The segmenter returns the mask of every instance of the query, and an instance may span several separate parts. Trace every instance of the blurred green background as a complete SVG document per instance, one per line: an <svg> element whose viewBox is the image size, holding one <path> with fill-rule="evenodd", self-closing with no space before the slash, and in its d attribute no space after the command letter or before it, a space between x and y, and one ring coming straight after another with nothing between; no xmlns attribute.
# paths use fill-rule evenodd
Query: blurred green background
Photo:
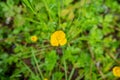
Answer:
<svg viewBox="0 0 120 80"><path fill-rule="evenodd" d="M111 69L115 66L120 66L120 0L0 0L0 80L47 80L45 79L52 80L120 80L120 78L114 76ZM50 38L51 34L57 30L61 30L65 32L67 40L67 44L63 46L55 47L51 46L50 42ZM30 36L36 35L38 38L37 42L31 42Z"/></svg>

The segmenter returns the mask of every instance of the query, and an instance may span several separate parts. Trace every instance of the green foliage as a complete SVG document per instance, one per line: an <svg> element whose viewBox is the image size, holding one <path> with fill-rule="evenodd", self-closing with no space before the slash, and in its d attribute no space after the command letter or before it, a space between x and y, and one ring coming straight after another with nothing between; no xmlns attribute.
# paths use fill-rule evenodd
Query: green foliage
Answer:
<svg viewBox="0 0 120 80"><path fill-rule="evenodd" d="M53 52L48 53L45 59L45 66L46 68L45 69L49 71L53 70L54 66L55 67L57 60L57 56L55 52L56 51L51 51Z"/></svg>
<svg viewBox="0 0 120 80"><path fill-rule="evenodd" d="M120 0L0 0L0 80L43 80L46 78L49 80L118 80L118 77L113 76L112 72L112 68L117 65L120 66L119 55L120 57L120 41L119 43L120 37ZM50 43L50 38L53 32L58 30L62 30L65 32L67 40L67 44L63 46L52 47ZM31 36L35 36L39 39L35 42L31 42Z"/></svg>

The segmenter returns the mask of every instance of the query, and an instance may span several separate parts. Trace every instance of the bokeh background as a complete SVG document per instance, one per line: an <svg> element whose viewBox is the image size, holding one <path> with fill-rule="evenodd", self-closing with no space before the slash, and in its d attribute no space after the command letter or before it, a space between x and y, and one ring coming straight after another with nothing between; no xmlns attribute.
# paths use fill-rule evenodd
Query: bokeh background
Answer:
<svg viewBox="0 0 120 80"><path fill-rule="evenodd" d="M120 0L0 0L0 80L120 80L119 77L115 77L112 72L112 67L120 65ZM66 35L67 43L64 45L55 47L50 44L50 38L53 33L58 30L62 30ZM37 37L37 41L33 42L31 39L32 35Z"/></svg>

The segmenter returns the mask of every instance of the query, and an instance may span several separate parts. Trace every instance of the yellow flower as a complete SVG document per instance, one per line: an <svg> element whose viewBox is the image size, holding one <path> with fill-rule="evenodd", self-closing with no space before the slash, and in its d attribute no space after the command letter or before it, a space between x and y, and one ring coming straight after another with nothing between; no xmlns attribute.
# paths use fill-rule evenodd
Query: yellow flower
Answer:
<svg viewBox="0 0 120 80"><path fill-rule="evenodd" d="M35 36L31 36L31 40L32 42L36 42L38 40L37 36L33 35Z"/></svg>
<svg viewBox="0 0 120 80"><path fill-rule="evenodd" d="M51 37L50 42L52 46L59 46L60 45L61 46L66 44L67 42L67 40L65 36L66 36L64 32L60 30L55 32L51 35Z"/></svg>
<svg viewBox="0 0 120 80"><path fill-rule="evenodd" d="M116 67L118 66L114 67L112 71L113 71L113 75L117 77L120 77L120 67Z"/></svg>
<svg viewBox="0 0 120 80"><path fill-rule="evenodd" d="M49 80L46 78L44 78L44 80Z"/></svg>

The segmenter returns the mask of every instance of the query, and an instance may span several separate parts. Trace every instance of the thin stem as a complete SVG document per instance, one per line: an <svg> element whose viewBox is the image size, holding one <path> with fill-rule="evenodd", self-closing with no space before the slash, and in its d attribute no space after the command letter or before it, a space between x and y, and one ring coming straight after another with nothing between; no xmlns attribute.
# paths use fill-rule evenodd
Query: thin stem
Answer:
<svg viewBox="0 0 120 80"><path fill-rule="evenodd" d="M33 6L29 0L23 0L24 4L31 9L31 10L35 15L36 13L34 9Z"/></svg>
<svg viewBox="0 0 120 80"><path fill-rule="evenodd" d="M90 80L92 80L92 63L91 61L90 68Z"/></svg>
<svg viewBox="0 0 120 80"><path fill-rule="evenodd" d="M23 64L28 70L30 72L33 74L32 70L22 61Z"/></svg>
<svg viewBox="0 0 120 80"><path fill-rule="evenodd" d="M43 0L42 1L45 7L47 12L48 12L48 17L49 15L50 20L52 20L50 13L50 10L48 6L47 1Z"/></svg>
<svg viewBox="0 0 120 80"><path fill-rule="evenodd" d="M27 20L40 25L42 24L40 22L30 18L26 17L25 20Z"/></svg>
<svg viewBox="0 0 120 80"><path fill-rule="evenodd" d="M35 75L31 69L22 61L22 63L27 69L31 74L35 76ZM40 79L40 78L39 77L39 79Z"/></svg>
<svg viewBox="0 0 120 80"><path fill-rule="evenodd" d="M58 5L58 21L59 27L61 22L60 19L60 17L61 13L60 15L61 11L61 4L60 6L61 2L56 0L56 1Z"/></svg>
<svg viewBox="0 0 120 80"><path fill-rule="evenodd" d="M68 79L68 80L72 80L71 79L74 73L75 69L76 68L72 68L72 70Z"/></svg>
<svg viewBox="0 0 120 80"><path fill-rule="evenodd" d="M33 49L32 50L32 55L36 65L39 72L42 79L43 80L44 78L40 68L39 67L37 60L35 56L35 53Z"/></svg>
<svg viewBox="0 0 120 80"><path fill-rule="evenodd" d="M65 80L67 80L67 68L65 58L64 60L64 64L65 76Z"/></svg>
<svg viewBox="0 0 120 80"><path fill-rule="evenodd" d="M115 57L115 56L110 53L106 53L117 63L120 64L120 60L119 62Z"/></svg>
<svg viewBox="0 0 120 80"><path fill-rule="evenodd" d="M94 64L97 68L97 69L103 80L105 80L105 77L103 73L100 68L101 67L96 66L97 62L95 58L94 54L88 42L88 46L92 59L92 60L94 63Z"/></svg>

